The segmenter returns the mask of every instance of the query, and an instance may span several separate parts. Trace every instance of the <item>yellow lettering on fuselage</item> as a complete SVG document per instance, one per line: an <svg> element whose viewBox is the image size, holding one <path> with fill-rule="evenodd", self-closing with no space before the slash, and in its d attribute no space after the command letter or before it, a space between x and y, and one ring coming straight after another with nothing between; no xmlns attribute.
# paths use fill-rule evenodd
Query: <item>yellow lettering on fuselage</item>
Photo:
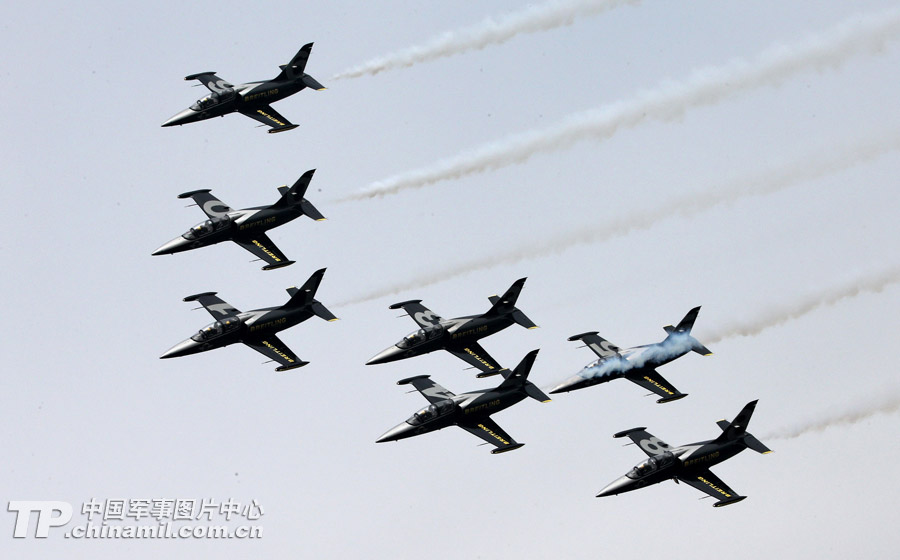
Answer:
<svg viewBox="0 0 900 560"><path fill-rule="evenodd" d="M465 409L465 414L468 414L472 412L475 412L495 407L500 405L501 401L499 398L488 403L481 404L477 406L472 407Z"/></svg>
<svg viewBox="0 0 900 560"><path fill-rule="evenodd" d="M468 336L486 331L488 329L487 324L479 327L463 331L459 331L452 334L452 339L455 339Z"/></svg>
<svg viewBox="0 0 900 560"><path fill-rule="evenodd" d="M266 225L274 222L278 219L274 216L272 216L264 219L246 223L240 225L239 230L241 231L263 225Z"/></svg>
<svg viewBox="0 0 900 560"><path fill-rule="evenodd" d="M279 90L277 88L262 92L253 94L243 97L243 101L247 102L277 94Z"/></svg>
<svg viewBox="0 0 900 560"><path fill-rule="evenodd" d="M720 452L716 451L716 452L705 455L701 457L690 459L684 462L685 467L707 462L719 457Z"/></svg>
<svg viewBox="0 0 900 560"><path fill-rule="evenodd" d="M255 324L250 327L250 333L258 330L270 328L283 324L287 322L287 318L282 318L275 320L271 321L261 324ZM269 343L264 342L265 345Z"/></svg>

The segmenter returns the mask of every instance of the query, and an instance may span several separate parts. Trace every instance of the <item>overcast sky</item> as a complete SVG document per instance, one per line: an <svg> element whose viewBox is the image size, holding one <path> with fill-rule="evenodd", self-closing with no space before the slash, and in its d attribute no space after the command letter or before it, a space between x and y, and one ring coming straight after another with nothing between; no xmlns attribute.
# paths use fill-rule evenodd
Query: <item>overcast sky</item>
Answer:
<svg viewBox="0 0 900 560"><path fill-rule="evenodd" d="M209 498L262 504L264 537L257 541L12 539L15 514L0 510L0 550L8 558L195 558L202 554L390 558L629 558L661 553L671 557L888 557L897 549L900 382L895 359L900 325L900 110L900 5L890 1L742 2L462 2L432 5L415 2L224 2L7 6L1 33L4 167L2 261L4 388L0 400L9 427L0 434L0 496L8 500L61 500L78 507L91 499ZM495 386L446 352L373 367L363 363L416 327L388 305L415 298L445 318L487 311L489 296L528 276L517 306L542 328L530 331L514 326L481 342L500 363L512 367L531 349L541 348L530 379L544 388L574 374L595 356L566 337L594 329L620 347L657 342L692 306L703 305L693 333L714 356L687 355L659 371L689 397L664 406L624 379L559 396L545 405L529 399L493 417L524 448L498 456L455 427L397 443L374 444L376 438L427 402L395 381L424 373L455 393ZM644 457L611 434L639 425L673 445L714 438L716 420L733 416L752 399L760 399L749 429L776 453L744 453L712 470L747 500L720 510L693 488L669 483L607 499L593 496ZM158 355L211 320L182 297L210 290L241 310L277 305L320 267L328 267L317 298L342 319L332 324L314 318L279 335L309 366L283 373L243 345L162 362ZM204 218L176 195L206 187L235 209L273 203L281 186L316 168L307 196L329 220L300 219L269 233L295 265L264 273L249 253L230 243L173 256L151 257L150 252ZM171 129L159 125L206 93L182 77L208 70L233 83L273 78L304 43L316 42L306 70L329 89L300 92L274 106L300 128L273 136L240 114Z"/></svg>

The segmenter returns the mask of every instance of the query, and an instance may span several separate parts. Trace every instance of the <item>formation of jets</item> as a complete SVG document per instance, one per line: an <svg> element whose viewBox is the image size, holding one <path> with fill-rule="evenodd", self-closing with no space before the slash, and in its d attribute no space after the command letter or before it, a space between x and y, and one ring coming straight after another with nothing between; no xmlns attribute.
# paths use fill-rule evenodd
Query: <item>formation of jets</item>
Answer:
<svg viewBox="0 0 900 560"><path fill-rule="evenodd" d="M494 388L454 394L423 374L399 380L397 385L411 385L430 403L379 437L377 443L397 441L455 425L493 446L494 455L523 447L490 417L530 397L543 403L551 399L528 379L539 350L530 351L513 370L505 368L477 342L514 324L530 329L537 327L515 304L527 279L519 278L500 296L489 296L491 307L483 314L444 319L421 304L421 300L407 300L389 306L406 312L420 328L371 358L366 365L382 364L444 350L477 369L479 378L501 374L503 381ZM318 270L299 288L288 288L289 299L284 305L241 312L211 291L188 296L183 301L198 302L215 320L164 353L161 358L182 357L242 342L278 364L276 371L286 371L308 365L277 337L277 333L316 316L330 322L337 319L315 296L326 270ZM731 421L718 421L722 433L717 438L673 448L641 427L616 433L615 438L628 437L649 457L601 490L598 497L620 494L672 479L690 485L716 499L717 507L744 500L708 469L748 448L764 454L771 451L746 430L757 401L752 401ZM231 240L265 262L262 270L273 270L293 264L265 233L269 230L305 215L317 221L326 219L305 196L315 170L306 171L291 187L279 187L280 196L274 204L235 210L214 196L208 188L179 194L178 199L191 198L208 219L158 248L152 255L174 254ZM667 403L687 397L658 373L657 368L692 351L706 356L712 353L690 334L700 308L695 306L676 326L665 326L666 338L658 343L622 349L592 331L571 336L568 340L584 342L598 357L577 374L551 388L550 394L569 392L624 377L659 397L657 403ZM211 93L164 123L162 127L181 125L238 112L269 126L271 134L297 128L272 108L270 104L306 88L326 89L305 71L313 43L305 44L273 80L234 85L209 72L190 75L185 80L199 80Z"/></svg>

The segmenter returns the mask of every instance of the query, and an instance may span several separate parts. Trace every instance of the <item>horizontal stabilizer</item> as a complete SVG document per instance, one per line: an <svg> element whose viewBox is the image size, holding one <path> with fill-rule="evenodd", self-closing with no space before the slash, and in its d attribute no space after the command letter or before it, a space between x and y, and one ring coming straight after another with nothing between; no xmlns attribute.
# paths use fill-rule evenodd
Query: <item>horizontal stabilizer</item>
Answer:
<svg viewBox="0 0 900 560"><path fill-rule="evenodd" d="M533 383L527 382L525 386L525 391L528 396L542 403L548 402L552 399L547 395Z"/></svg>
<svg viewBox="0 0 900 560"><path fill-rule="evenodd" d="M339 319L331 313L325 306L318 301L314 300L311 306L311 311L317 316L327 321L335 321Z"/></svg>
<svg viewBox="0 0 900 560"><path fill-rule="evenodd" d="M325 220L326 219L318 210L314 205L304 198L301 203L301 208L304 214L317 221Z"/></svg>
<svg viewBox="0 0 900 560"><path fill-rule="evenodd" d="M532 329L537 328L537 325L530 320L524 313L517 309L510 315L514 321L518 324L528 329Z"/></svg>
<svg viewBox="0 0 900 560"><path fill-rule="evenodd" d="M746 434L744 439L744 443L748 446L747 447L759 453L764 454L772 453L772 450L759 441L756 437L750 434Z"/></svg>
<svg viewBox="0 0 900 560"><path fill-rule="evenodd" d="M302 78L302 82L303 82L305 86L315 90L320 91L327 89L326 87L321 84L316 80L308 74L304 74Z"/></svg>
<svg viewBox="0 0 900 560"><path fill-rule="evenodd" d="M504 375L505 378L508 375L509 371L506 367L498 370L485 372L482 372L476 375L476 378L484 378L494 376L500 374Z"/></svg>
<svg viewBox="0 0 900 560"><path fill-rule="evenodd" d="M694 339L694 344L692 348L693 351L700 354L704 356L709 356L713 354L712 351Z"/></svg>

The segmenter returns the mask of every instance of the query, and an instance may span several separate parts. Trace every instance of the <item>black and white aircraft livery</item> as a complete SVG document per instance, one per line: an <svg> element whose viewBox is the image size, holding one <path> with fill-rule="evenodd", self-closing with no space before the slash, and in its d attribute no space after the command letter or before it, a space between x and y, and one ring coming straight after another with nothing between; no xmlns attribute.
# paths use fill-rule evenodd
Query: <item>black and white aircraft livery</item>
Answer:
<svg viewBox="0 0 900 560"><path fill-rule="evenodd" d="M192 198L209 219L195 226L182 235L159 247L152 255L165 255L211 245L226 241L233 241L267 263L262 270L269 270L286 266L295 263L285 256L264 232L305 215L319 222L326 219L304 196L315 170L309 170L300 177L290 189L286 186L279 187L280 199L272 205L235 210L212 195L209 189L198 190L180 194L178 199Z"/></svg>
<svg viewBox="0 0 900 560"><path fill-rule="evenodd" d="M204 72L186 76L185 80L197 79L210 90L211 94L203 98L163 123L163 127L186 124L215 117L220 117L233 112L238 112L271 127L270 133L286 131L297 127L272 108L270 104L294 94L307 87L320 91L327 89L304 71L314 43L305 44L288 64L280 66L281 72L274 79L267 81L250 82L236 86L210 72Z"/></svg>
<svg viewBox="0 0 900 560"><path fill-rule="evenodd" d="M446 350L481 371L478 378L498 374L502 368L476 341L482 338L494 334L515 323L529 329L538 327L514 306L526 279L521 277L501 296L489 296L492 306L485 314L468 316L445 320L422 305L420 300L411 300L390 305L390 309L402 308L421 328L405 337L395 344L379 353L368 361L367 365L381 364L424 354L439 350Z"/></svg>
<svg viewBox="0 0 900 560"><path fill-rule="evenodd" d="M491 415L530 397L542 402L549 402L550 398L527 379L538 351L534 350L525 356L518 366L512 371L505 369L499 372L506 378L499 386L493 389L475 391L456 395L432 381L428 375L422 375L397 381L398 385L412 384L431 404L413 414L409 419L384 433L376 442L380 443L398 440L438 430L455 425L495 446L491 453L500 453L520 448L525 443L518 443L490 418Z"/></svg>
<svg viewBox="0 0 900 560"><path fill-rule="evenodd" d="M599 358L585 367L578 374L560 383L549 391L552 394L572 391L623 377L652 392L661 397L656 403L672 402L688 395L679 391L658 373L655 368L674 360L692 351L705 355L712 355L711 351L690 335L691 330L700 310L699 306L689 311L677 326L667 326L663 328L668 334L667 338L659 343L622 349L597 335L597 332L588 332L569 337L569 341L582 340Z"/></svg>
<svg viewBox="0 0 900 560"><path fill-rule="evenodd" d="M757 401L752 401L746 405L732 422L721 420L716 423L723 431L716 439L694 443L673 448L658 438L646 432L644 426L614 434L615 438L628 437L649 456L625 475L606 486L596 497L604 497L634 490L671 479L685 483L716 499L715 508L739 502L747 497L737 494L719 478L710 471L709 467L731 458L747 448L767 455L772 451L746 430Z"/></svg>
<svg viewBox="0 0 900 560"><path fill-rule="evenodd" d="M271 307L242 312L217 297L215 292L207 292L186 297L183 301L198 301L216 320L189 338L177 344L162 355L162 359L184 356L223 347L238 342L245 344L281 365L275 371L283 371L304 366L308 363L297 357L275 334L302 322L315 315L328 321L336 321L336 317L314 298L326 269L322 268L314 273L300 289L293 287L286 289L290 297L287 303L279 307Z"/></svg>

